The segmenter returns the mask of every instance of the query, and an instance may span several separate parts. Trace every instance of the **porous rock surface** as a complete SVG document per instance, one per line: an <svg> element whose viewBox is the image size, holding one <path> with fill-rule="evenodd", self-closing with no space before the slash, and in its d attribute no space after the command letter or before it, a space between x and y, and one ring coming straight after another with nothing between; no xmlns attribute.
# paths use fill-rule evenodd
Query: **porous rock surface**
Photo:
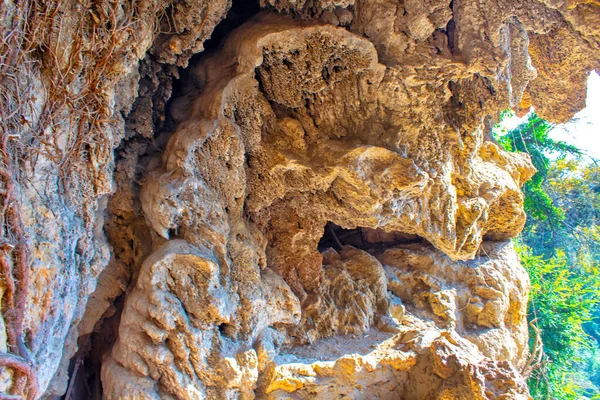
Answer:
<svg viewBox="0 0 600 400"><path fill-rule="evenodd" d="M124 1L43 3L31 2L32 8L5 1L3 35L25 18L45 16L39 26L49 25L46 41L23 56L41 61L22 65L35 81L20 125L39 123L44 133L5 151L14 151L22 173L4 181L5 204L17 204L24 233L21 245L30 248L24 317L16 348L9 337L0 340L5 368L0 378L3 392L35 398L64 395L112 399L328 398L459 399L529 398L522 372L528 357L526 311L528 279L510 243L525 223L520 186L535 173L527 155L505 153L488 135L499 111L511 107L521 114L533 104L541 116L560 123L583 107L586 74L600 67L600 6L596 1L296 0L262 0L255 4L224 1ZM77 99L93 97L101 106L85 140L72 134L78 122L77 103L65 101L55 118L36 119L54 97L44 95L64 86ZM3 266L3 317L12 326L10 275ZM16 262L12 230L4 226L2 250L8 262ZM96 36L122 25L97 55L89 50ZM50 147L67 154L80 143L83 149L71 163L51 157ZM60 74L64 66L80 65L79 75ZM23 157L34 144L39 147L35 157ZM19 136L2 129L5 142ZM9 199L12 184L21 195ZM86 57L79 65L72 55Z"/></svg>

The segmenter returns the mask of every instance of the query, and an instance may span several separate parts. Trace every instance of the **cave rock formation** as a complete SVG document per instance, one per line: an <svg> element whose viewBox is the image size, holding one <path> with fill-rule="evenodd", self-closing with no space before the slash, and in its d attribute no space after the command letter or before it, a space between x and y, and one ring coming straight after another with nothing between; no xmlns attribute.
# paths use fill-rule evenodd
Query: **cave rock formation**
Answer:
<svg viewBox="0 0 600 400"><path fill-rule="evenodd" d="M528 155L502 151L489 132L503 109L512 108L521 116L533 105L540 116L561 123L583 107L587 74L600 66L600 5L597 1L333 0L189 0L5 1L2 7L2 192L3 209L0 359L0 391L29 398L171 399L430 399L529 399L526 377L530 358L526 312L529 281L511 243L525 224L521 187L535 172Z"/></svg>

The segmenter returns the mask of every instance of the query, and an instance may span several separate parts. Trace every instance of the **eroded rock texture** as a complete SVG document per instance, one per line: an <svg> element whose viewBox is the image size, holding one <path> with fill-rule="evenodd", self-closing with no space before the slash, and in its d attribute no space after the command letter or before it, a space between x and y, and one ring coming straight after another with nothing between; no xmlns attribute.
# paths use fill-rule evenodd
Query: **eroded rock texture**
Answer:
<svg viewBox="0 0 600 400"><path fill-rule="evenodd" d="M105 399L334 398L529 398L522 372L528 358L526 312L528 280L509 242L525 224L520 186L535 173L527 156L503 152L487 134L499 111L511 107L521 113L534 104L540 116L564 122L583 106L586 74L600 67L600 6L594 1L507 1L383 0L144 1L4 2L3 6L2 133L3 172L2 311L6 334L0 337L0 390L34 399L59 395Z"/></svg>

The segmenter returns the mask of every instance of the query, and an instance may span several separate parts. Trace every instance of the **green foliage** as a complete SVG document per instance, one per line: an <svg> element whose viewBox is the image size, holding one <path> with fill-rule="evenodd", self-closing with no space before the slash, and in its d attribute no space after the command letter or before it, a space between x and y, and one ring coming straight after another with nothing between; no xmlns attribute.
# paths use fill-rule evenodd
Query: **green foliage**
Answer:
<svg viewBox="0 0 600 400"><path fill-rule="evenodd" d="M567 248L572 260L579 254L583 253L597 261L600 261L600 166L595 163L582 164L580 160L560 158L552 163L552 167L548 172L547 189L555 204L563 210L566 217L564 223L555 228L554 247L559 248Z"/></svg>
<svg viewBox="0 0 600 400"><path fill-rule="evenodd" d="M584 328L585 324L593 319L594 311L600 301L600 266L582 260L575 266L569 262L563 250L557 250L557 254L549 259L533 255L531 249L522 243L517 243L516 247L523 265L528 271L531 282L529 309L529 316L536 319L546 355L545 364L533 374L530 380L530 389L534 398L579 399L588 391L594 392L595 388L589 378L600 371L594 356L597 349L597 343L589 337Z"/></svg>
<svg viewBox="0 0 600 400"><path fill-rule="evenodd" d="M496 130L498 141L507 151L528 152L537 171L533 179L524 186L525 200L524 205L528 220L516 247L530 276L532 286L529 305L529 321L534 320L540 332L545 354L541 367L532 374L529 382L532 395L537 399L600 399L600 296L600 178L600 168L595 162L586 163L576 147L552 139L548 136L553 126L532 113L523 124L510 131ZM533 343L535 332L530 335Z"/></svg>
<svg viewBox="0 0 600 400"><path fill-rule="evenodd" d="M508 151L525 152L529 154L537 172L530 181L525 184L524 191L526 195L525 210L529 217L541 222L547 222L549 229L557 229L565 219L564 211L560 207L556 207L553 200L545 189L548 174L552 164L550 158L551 154L567 155L565 154L580 155L581 153L576 147L550 138L549 133L553 126L548 122L540 118L533 112L525 122L506 134L498 138L499 143Z"/></svg>

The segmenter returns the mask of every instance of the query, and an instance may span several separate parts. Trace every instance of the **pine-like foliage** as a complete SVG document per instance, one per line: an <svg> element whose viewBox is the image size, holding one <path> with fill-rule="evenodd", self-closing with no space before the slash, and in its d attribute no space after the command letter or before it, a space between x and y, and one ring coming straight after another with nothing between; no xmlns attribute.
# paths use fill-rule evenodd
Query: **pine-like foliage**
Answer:
<svg viewBox="0 0 600 400"><path fill-rule="evenodd" d="M600 167L594 160L588 162L577 147L552 139L549 135L553 125L532 113L526 121L513 130L500 132L495 138L508 151L528 152L538 172L524 187L527 222L521 237L516 240L522 263L530 275L531 289L528 316L535 326L531 333L532 348L538 329L543 345L544 355L538 368L531 374L529 382L532 396L537 399L600 399L600 224Z"/></svg>

